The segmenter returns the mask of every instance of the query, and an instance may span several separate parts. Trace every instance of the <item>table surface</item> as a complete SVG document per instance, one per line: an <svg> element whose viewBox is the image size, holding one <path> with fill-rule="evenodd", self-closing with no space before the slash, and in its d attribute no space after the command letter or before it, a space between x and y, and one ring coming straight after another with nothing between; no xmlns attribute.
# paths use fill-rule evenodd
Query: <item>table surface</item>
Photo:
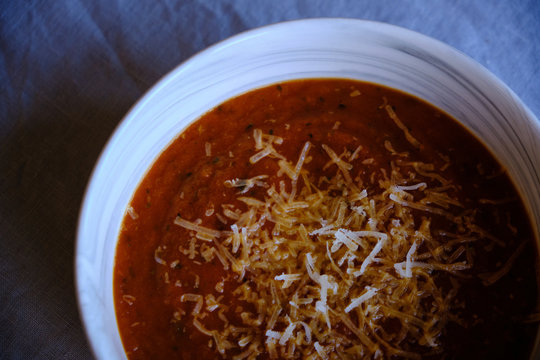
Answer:
<svg viewBox="0 0 540 360"><path fill-rule="evenodd" d="M539 118L540 111L540 1L443 1L288 0L284 1L258 0L146 0L142 1L106 0L9 1L0 0L0 313L0 359L84 359L92 357L78 313L74 283L73 262L78 212L89 176L101 150L114 129L129 109L154 83L180 63L202 49L239 32L279 21L313 17L348 17L381 21L412 29L440 40L469 55L506 83Z"/></svg>

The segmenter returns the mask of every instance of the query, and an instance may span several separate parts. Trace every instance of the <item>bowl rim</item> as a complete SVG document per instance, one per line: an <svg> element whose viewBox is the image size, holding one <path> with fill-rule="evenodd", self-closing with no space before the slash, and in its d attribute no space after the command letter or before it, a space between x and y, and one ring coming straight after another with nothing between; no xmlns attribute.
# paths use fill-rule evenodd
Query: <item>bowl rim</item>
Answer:
<svg viewBox="0 0 540 360"><path fill-rule="evenodd" d="M83 277L78 263L84 236L82 229L82 224L90 212L89 205L89 199L96 185L96 175L103 166L104 158L113 150L112 143L127 125L130 118L135 118L151 99L160 94L162 88L174 80L176 74L187 70L200 57L230 46L246 38L262 36L266 32L284 27L295 26L305 24L323 26L342 24L356 25L360 31L365 27L369 27L376 32L394 35L399 34L401 41L403 36L415 43L423 43L448 51L458 57L464 63L478 71L478 75L502 88L507 91L515 105L519 107L535 129L540 133L540 122L525 103L501 80L480 63L461 51L439 40L420 32L397 25L374 20L340 17L314 17L276 22L239 32L194 53L175 66L147 89L129 109L112 131L95 162L85 188L79 211L77 225L74 258L74 278L78 309L84 331L94 357L98 354L98 346L89 325L89 315L81 299L81 294L84 288ZM532 354L540 353L540 329L537 334Z"/></svg>

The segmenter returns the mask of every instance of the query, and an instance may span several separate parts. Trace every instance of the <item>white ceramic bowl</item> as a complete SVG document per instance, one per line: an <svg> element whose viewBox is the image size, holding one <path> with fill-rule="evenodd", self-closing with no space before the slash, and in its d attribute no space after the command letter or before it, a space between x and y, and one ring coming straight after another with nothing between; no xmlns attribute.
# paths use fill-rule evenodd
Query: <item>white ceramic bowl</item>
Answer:
<svg viewBox="0 0 540 360"><path fill-rule="evenodd" d="M341 19L312 19L277 24L246 32L219 43L196 55L175 69L150 90L129 113L117 128L100 157L89 183L79 219L75 265L78 296L81 314L93 352L100 359L121 359L125 357L115 318L112 281L113 266L118 233L125 210L139 182L160 152L187 126L211 108L236 95L264 85L290 79L318 77L340 77L370 81L400 89L424 99L449 113L468 127L484 142L507 168L524 199L538 238L540 219L540 123L511 90L480 65L447 45L415 32L382 23ZM536 355L540 353L537 340Z"/></svg>

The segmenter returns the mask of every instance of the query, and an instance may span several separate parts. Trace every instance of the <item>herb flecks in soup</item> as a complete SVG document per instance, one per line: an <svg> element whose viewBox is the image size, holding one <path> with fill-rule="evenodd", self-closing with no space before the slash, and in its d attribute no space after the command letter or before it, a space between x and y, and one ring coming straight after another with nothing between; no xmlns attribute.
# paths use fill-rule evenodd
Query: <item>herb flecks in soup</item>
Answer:
<svg viewBox="0 0 540 360"><path fill-rule="evenodd" d="M300 358L304 359L363 358L526 357L534 340L536 324L525 322L536 306L535 248L530 227L517 193L496 160L468 133L444 113L409 95L372 84L341 80L310 80L289 82L256 90L220 105L189 127L159 158L140 185L127 212L119 242L115 270L115 298L119 328L129 358Z"/></svg>

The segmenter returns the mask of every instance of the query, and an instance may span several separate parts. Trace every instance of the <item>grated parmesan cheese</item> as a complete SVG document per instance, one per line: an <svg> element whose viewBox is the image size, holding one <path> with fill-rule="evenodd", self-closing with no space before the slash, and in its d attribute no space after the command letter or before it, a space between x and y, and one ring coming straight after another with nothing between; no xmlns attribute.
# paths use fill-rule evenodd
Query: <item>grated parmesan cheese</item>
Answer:
<svg viewBox="0 0 540 360"><path fill-rule="evenodd" d="M134 220L138 219L139 216L138 215L132 206L128 206L127 209L127 211L130 217Z"/></svg>
<svg viewBox="0 0 540 360"><path fill-rule="evenodd" d="M225 187L240 189L239 196L255 186L267 189L264 199L238 196L244 210L226 204L217 218L231 230L218 231L179 217L173 222L193 235L186 253L210 261L216 257L225 269L234 272L239 283L232 282L234 298L249 304L249 308L237 305L236 312L243 322L242 328L233 326L227 318L227 307L211 294L183 294L179 301L196 303L191 312L194 328L211 338L219 354L239 359L254 358L265 351L271 359L299 355L303 358L385 358L393 356L418 359L420 354L409 350L406 341L412 341L434 353L441 350L437 339L450 318L448 313L457 288L445 293L432 278L439 272L452 275L470 268L472 255L464 244L482 239L497 244L497 239L481 230L467 214L457 216L450 210L462 207L461 203L449 193L453 185L429 164L397 159L389 171L381 169L379 180L372 174L372 183L380 187L367 189L351 177L354 159L359 165L374 164L374 159L358 160L362 145L352 153L345 151L340 155L324 143L320 150L330 158L324 169L335 169L334 177L314 179L306 167L313 144L306 142L294 162L275 151L274 145L282 144L283 139L255 129L253 135L255 152L248 161L255 163L266 157L274 161L279 169L278 174L261 174L249 179L233 179L225 181ZM449 242L444 232L431 228L433 217L441 217L460 226L462 233ZM385 105L386 111L412 145L420 149L421 144L410 134L390 106ZM212 311L224 322L213 330L205 326L203 319ZM382 320L389 317L399 322L399 333L387 333ZM513 261L514 255L497 274L486 275L485 282L495 281ZM386 149L402 158L410 155L396 152L389 142L385 142ZM225 279L215 285L215 292L223 293ZM347 329L354 335L351 340L337 330ZM155 260L166 264L156 249ZM195 239L206 241L196 244Z"/></svg>

